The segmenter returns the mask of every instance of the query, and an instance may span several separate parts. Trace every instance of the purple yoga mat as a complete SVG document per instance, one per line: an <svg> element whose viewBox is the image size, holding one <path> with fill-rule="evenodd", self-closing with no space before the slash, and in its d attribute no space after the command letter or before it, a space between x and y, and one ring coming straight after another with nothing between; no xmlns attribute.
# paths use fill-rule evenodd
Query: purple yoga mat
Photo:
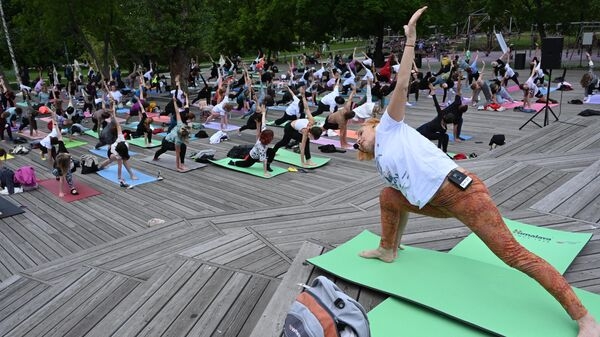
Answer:
<svg viewBox="0 0 600 337"><path fill-rule="evenodd" d="M315 140L311 140L311 142L316 144L323 145L331 145L329 144L336 146L336 148L341 148L340 141L336 139L332 139L327 137L320 137L319 139ZM351 146L355 144L354 143L350 142L347 143ZM353 149L352 147L348 148L345 148L348 150Z"/></svg>
<svg viewBox="0 0 600 337"><path fill-rule="evenodd" d="M220 123L221 122L211 122L203 124L205 128L217 130L221 130ZM241 127L239 126L231 124L228 124L224 131L234 131L239 129Z"/></svg>

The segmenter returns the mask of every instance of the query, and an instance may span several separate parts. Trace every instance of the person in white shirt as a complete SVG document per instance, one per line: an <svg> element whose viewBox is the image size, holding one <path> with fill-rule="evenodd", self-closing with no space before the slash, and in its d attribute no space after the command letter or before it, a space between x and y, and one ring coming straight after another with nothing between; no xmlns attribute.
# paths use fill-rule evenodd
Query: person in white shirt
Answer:
<svg viewBox="0 0 600 337"><path fill-rule="evenodd" d="M520 87L524 94L523 103L524 101L523 107L527 108L531 108L532 101L535 97L538 103L544 103L548 101L552 103L557 103L557 101L553 99L549 99L547 96L542 93L536 83L538 82L535 80L539 78L539 70L541 70L539 64L536 64L533 68L530 76L526 82L521 84Z"/></svg>
<svg viewBox="0 0 600 337"><path fill-rule="evenodd" d="M340 96L339 87L339 77L336 84L334 87L332 92L326 95L319 101L317 109L313 114L313 116L317 116L321 114L326 111L328 111L332 113L336 111L339 105L343 105L345 103L345 99Z"/></svg>
<svg viewBox="0 0 600 337"><path fill-rule="evenodd" d="M301 164L305 167L316 165L311 160L310 148L309 143L310 145L309 139L319 139L322 133L322 128L314 125L314 120L305 97L302 97L305 109L306 118L294 120L285 125L283 138L273 147L273 158L280 147L286 146L292 139L299 143Z"/></svg>
<svg viewBox="0 0 600 337"><path fill-rule="evenodd" d="M475 175L460 167L446 155L404 122L406 95L416 40L416 21L427 7L423 7L414 13L405 29L406 40L397 83L386 111L380 121L373 119L366 122L358 132L357 147L359 160L375 159L378 172L389 185L380 192L381 228L381 240L378 248L361 252L360 257L373 258L389 263L402 254L398 251L410 212L441 218L455 217L469 227L486 245L489 249L508 265L530 276L546 289L565 309L569 316L579 324L579 337L600 337L600 326L583 305L565 279L554 267L519 244L505 224L484 183Z"/></svg>
<svg viewBox="0 0 600 337"><path fill-rule="evenodd" d="M303 103L298 96L303 97L305 94L305 90L303 86L299 87L299 93L297 96L288 85L287 89L291 95L292 101L286 108L284 113L282 117L274 121L275 125L281 125L287 121L295 120L304 117L303 114L304 108Z"/></svg>

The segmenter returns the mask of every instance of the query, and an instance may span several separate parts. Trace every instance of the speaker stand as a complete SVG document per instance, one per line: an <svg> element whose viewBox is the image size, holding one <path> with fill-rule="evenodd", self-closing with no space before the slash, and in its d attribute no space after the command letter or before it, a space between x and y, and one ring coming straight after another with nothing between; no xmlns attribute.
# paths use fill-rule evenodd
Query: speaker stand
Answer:
<svg viewBox="0 0 600 337"><path fill-rule="evenodd" d="M549 123L549 111L554 117L556 121L560 121L552 109L549 105L550 99L550 88L552 81L552 69L549 69L549 78L547 88L546 100L545 105L520 127L519 130L520 130L524 127L530 122L534 123L536 125L541 128L547 126ZM534 120L543 110L544 114L544 119L543 126L539 124Z"/></svg>

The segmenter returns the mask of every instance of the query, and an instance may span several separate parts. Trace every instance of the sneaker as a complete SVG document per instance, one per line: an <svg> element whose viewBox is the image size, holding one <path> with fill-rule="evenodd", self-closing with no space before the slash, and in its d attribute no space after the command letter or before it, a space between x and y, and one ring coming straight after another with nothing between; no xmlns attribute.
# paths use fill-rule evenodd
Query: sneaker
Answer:
<svg viewBox="0 0 600 337"><path fill-rule="evenodd" d="M162 181L164 179L161 174L161 171L158 171L157 174L157 179L158 181Z"/></svg>
<svg viewBox="0 0 600 337"><path fill-rule="evenodd" d="M429 98L433 98L433 96L431 95L426 96Z"/></svg>
<svg viewBox="0 0 600 337"><path fill-rule="evenodd" d="M407 101L405 105L409 107L412 107L414 105L412 103L408 102Z"/></svg>
<svg viewBox="0 0 600 337"><path fill-rule="evenodd" d="M119 182L121 187L125 188L129 188L131 186L124 181L125 180L120 180Z"/></svg>

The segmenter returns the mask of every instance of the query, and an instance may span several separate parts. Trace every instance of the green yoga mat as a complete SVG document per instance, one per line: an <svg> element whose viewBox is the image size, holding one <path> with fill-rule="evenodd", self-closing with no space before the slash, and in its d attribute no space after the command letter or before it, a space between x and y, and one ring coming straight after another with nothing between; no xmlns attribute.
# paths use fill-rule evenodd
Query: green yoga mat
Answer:
<svg viewBox="0 0 600 337"><path fill-rule="evenodd" d="M270 165L274 172L270 172L272 177L265 177L263 168L262 163L256 163L248 168L239 167L231 165L227 165L229 161L234 159L229 158L225 158L211 161L212 163L225 168L237 171L246 173L263 178L270 178L288 172L284 169L274 165Z"/></svg>
<svg viewBox="0 0 600 337"><path fill-rule="evenodd" d="M592 237L591 233L575 233L534 226L520 222L504 218L504 220L518 242L534 253L543 258L556 268L560 273L564 273L575 258ZM493 254L481 240L476 235L472 233L456 245L450 252L451 254L464 257L499 266L509 268L506 264Z"/></svg>
<svg viewBox="0 0 600 337"><path fill-rule="evenodd" d="M83 132L84 134L92 137L98 139L99 137L98 132L96 131L94 131L90 129L91 130L87 130Z"/></svg>
<svg viewBox="0 0 600 337"><path fill-rule="evenodd" d="M67 138L63 138L63 142L64 142L66 148L73 148L85 145L88 143L84 141L74 140L70 140Z"/></svg>
<svg viewBox="0 0 600 337"><path fill-rule="evenodd" d="M283 149L279 149L274 159L277 161L297 166L299 167L303 167L300 158L300 154L287 150ZM311 160L317 165L313 166L307 166L303 168L310 169L320 167L326 164L331 159L326 157L322 157L312 156Z"/></svg>
<svg viewBox="0 0 600 337"><path fill-rule="evenodd" d="M460 322L450 317L442 315L421 306L393 298L389 298L368 312L368 316L370 324L371 337L388 337L392 336L413 337L489 337L495 335L477 328Z"/></svg>
<svg viewBox="0 0 600 337"><path fill-rule="evenodd" d="M489 333L459 322L448 317L392 297L390 297L368 313L372 330L372 337L386 337L395 331L400 324L406 332L406 337L438 337L441 331L445 331L448 336L492 336ZM504 218L505 222L518 241L529 250L545 259L563 274L591 237L590 233L574 233L539 227ZM476 235L472 233L456 245L449 253L504 267L510 268L494 255Z"/></svg>
<svg viewBox="0 0 600 337"><path fill-rule="evenodd" d="M365 231L356 237L324 255L309 259L309 262L331 273L348 280L421 305L453 317L458 320L504 336L519 337L542 336L561 337L577 335L577 323L571 320L559 303L534 280L515 270L501 267L450 254L405 246L394 263L384 263L378 260L360 258L358 252L378 246L380 238L375 234ZM600 296L575 288L576 292L591 313L596 317L600 317ZM444 336L449 334L440 332Z"/></svg>
<svg viewBox="0 0 600 337"><path fill-rule="evenodd" d="M160 140L152 139L151 144L149 145L145 145L145 141L143 137L139 137L141 138L133 138L130 140L128 140L128 143L139 147L148 148L152 148L161 146L162 141Z"/></svg>

